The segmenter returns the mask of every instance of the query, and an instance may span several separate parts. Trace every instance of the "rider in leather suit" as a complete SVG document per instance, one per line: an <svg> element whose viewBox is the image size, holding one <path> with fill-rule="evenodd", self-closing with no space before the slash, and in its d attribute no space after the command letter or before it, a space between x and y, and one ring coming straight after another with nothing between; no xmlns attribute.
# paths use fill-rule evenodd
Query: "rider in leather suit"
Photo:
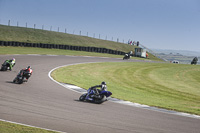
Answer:
<svg viewBox="0 0 200 133"><path fill-rule="evenodd" d="M106 82L103 81L101 84L102 85L99 85L93 86L88 89L88 92L86 98L88 100L93 100L91 97L95 96L94 95L98 96L99 95L99 90L98 92L97 88L101 88L101 90L100 91L107 90Z"/></svg>

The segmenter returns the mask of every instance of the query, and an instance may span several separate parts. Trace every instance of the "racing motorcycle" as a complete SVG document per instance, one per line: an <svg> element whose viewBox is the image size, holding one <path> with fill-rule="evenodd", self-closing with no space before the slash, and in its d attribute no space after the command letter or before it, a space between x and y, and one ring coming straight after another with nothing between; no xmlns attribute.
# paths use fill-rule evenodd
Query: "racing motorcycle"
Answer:
<svg viewBox="0 0 200 133"><path fill-rule="evenodd" d="M11 62L10 64L9 60L7 60L2 64L1 69L1 71L6 71L12 69L10 68Z"/></svg>
<svg viewBox="0 0 200 133"><path fill-rule="evenodd" d="M123 60L126 59L130 59L130 55L129 54L125 54L123 58Z"/></svg>
<svg viewBox="0 0 200 133"><path fill-rule="evenodd" d="M90 96L91 100L87 100L86 97L88 93L82 94L79 98L80 101L87 101L95 103L100 104L108 100L107 98L113 94L109 91L103 90L102 91L98 89L97 89L99 93L100 94L96 95L92 92Z"/></svg>
<svg viewBox="0 0 200 133"><path fill-rule="evenodd" d="M31 71L26 72L25 73L22 69L18 74L13 81L13 83L22 84L23 82L27 82L27 80L31 75Z"/></svg>

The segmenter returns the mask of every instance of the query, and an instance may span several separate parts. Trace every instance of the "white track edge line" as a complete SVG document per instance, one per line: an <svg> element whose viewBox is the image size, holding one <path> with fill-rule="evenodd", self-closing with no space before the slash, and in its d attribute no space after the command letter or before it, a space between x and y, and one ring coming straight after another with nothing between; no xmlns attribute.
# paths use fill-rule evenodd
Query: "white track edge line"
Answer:
<svg viewBox="0 0 200 133"><path fill-rule="evenodd" d="M60 85L72 91L76 92L78 91L75 91L75 90L68 87L55 80L51 77L51 73L55 70L59 68L69 66L81 64L86 64L84 63L76 63L72 64L59 66L55 68L54 68L50 71L49 71L48 75L51 80ZM96 62L87 62L90 63L98 63ZM79 93L80 93L82 92L77 92Z"/></svg>
<svg viewBox="0 0 200 133"><path fill-rule="evenodd" d="M170 113L170 111L170 110L159 108L153 107L146 105L142 105L138 103L134 103L129 101L125 101L121 100L122 101L110 101L112 102L120 104L132 106L144 109L152 110L155 111L169 114L174 115L187 117L191 118L200 119L200 116L198 115L191 114L187 113L174 111L174 113ZM75 65L81 64L94 63L99 63L97 62L88 62L84 63L77 63L65 65L59 66L51 70L48 74L49 78L53 81L62 86L68 89L78 93L82 93L84 92L79 92L66 86L55 80L51 77L51 72L52 72L57 69L63 67ZM132 104L141 105L139 106L135 106ZM155 108L155 109L151 109L151 108ZM166 111L161 111L164 110ZM169 112L165 112L168 111L169 111Z"/></svg>
<svg viewBox="0 0 200 133"><path fill-rule="evenodd" d="M41 129L49 131L52 131L60 133L66 133L68 132L59 131L45 128L34 126L26 124L15 122L2 119L0 119L0 121L6 122L19 125L30 127L35 128Z"/></svg>

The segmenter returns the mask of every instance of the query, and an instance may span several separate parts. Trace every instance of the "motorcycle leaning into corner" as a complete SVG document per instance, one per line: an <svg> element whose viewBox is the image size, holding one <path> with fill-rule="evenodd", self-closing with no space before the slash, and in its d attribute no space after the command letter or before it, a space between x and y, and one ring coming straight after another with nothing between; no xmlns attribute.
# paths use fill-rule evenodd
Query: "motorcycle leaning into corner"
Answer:
<svg viewBox="0 0 200 133"><path fill-rule="evenodd" d="M130 59L130 55L128 53L124 55L123 60L126 59Z"/></svg>
<svg viewBox="0 0 200 133"><path fill-rule="evenodd" d="M15 59L14 58L10 60L6 60L2 65L0 70L3 71L11 70L9 71L11 71L15 64Z"/></svg>
<svg viewBox="0 0 200 133"><path fill-rule="evenodd" d="M81 101L88 101L93 103L100 104L108 100L107 98L113 94L109 91L105 90L96 89L97 93L96 94L95 90L92 90L90 94L90 98L87 99L86 97L87 97L89 92L81 95L79 99Z"/></svg>
<svg viewBox="0 0 200 133"><path fill-rule="evenodd" d="M22 84L23 82L27 82L30 77L32 74L32 70L29 65L26 69L22 69L17 75L13 81L13 83Z"/></svg>
<svg viewBox="0 0 200 133"><path fill-rule="evenodd" d="M133 52L131 51L127 53L126 53L123 58L123 60L125 59L129 60L127 59L131 59L130 58L133 54Z"/></svg>

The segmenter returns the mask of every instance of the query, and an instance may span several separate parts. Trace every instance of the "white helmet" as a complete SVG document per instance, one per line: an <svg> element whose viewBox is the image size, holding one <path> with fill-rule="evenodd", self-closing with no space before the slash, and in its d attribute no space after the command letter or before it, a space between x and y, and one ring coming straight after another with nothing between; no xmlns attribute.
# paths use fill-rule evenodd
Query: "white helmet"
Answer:
<svg viewBox="0 0 200 133"><path fill-rule="evenodd" d="M107 90L106 82L102 81L104 82L101 83L102 87L101 89L103 90Z"/></svg>

